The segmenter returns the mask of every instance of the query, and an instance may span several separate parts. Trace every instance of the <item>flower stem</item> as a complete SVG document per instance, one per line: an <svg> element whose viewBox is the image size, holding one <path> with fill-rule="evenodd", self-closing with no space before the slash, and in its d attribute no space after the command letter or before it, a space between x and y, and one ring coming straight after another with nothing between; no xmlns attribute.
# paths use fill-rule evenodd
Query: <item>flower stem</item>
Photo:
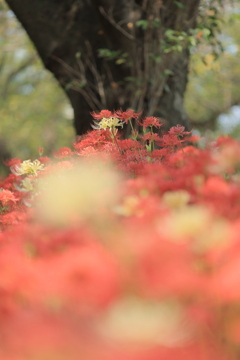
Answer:
<svg viewBox="0 0 240 360"><path fill-rule="evenodd" d="M120 149L117 139L114 132L114 128L111 128L110 131L112 135L112 139L113 139L121 155L123 155L123 151Z"/></svg>

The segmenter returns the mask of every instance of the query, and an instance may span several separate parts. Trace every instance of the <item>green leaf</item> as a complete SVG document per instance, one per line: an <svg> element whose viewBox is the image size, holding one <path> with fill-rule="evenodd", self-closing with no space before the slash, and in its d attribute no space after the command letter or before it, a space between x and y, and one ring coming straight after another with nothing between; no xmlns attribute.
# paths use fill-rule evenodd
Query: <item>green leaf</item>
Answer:
<svg viewBox="0 0 240 360"><path fill-rule="evenodd" d="M81 81L83 82L80 82L76 85L80 88L84 88L86 86L87 82L85 81Z"/></svg>
<svg viewBox="0 0 240 360"><path fill-rule="evenodd" d="M160 23L160 19L157 18L152 21L152 25L155 27L159 27Z"/></svg>
<svg viewBox="0 0 240 360"><path fill-rule="evenodd" d="M164 85L164 89L168 94L170 92L170 88L169 88L168 84L166 84Z"/></svg>
<svg viewBox="0 0 240 360"><path fill-rule="evenodd" d="M146 30L148 26L148 21L146 20L139 20L136 22L136 26L142 28L144 30Z"/></svg>
<svg viewBox="0 0 240 360"><path fill-rule="evenodd" d="M174 30L170 29L169 29L165 31L165 36L168 37L172 37L175 32Z"/></svg>
<svg viewBox="0 0 240 360"><path fill-rule="evenodd" d="M65 90L68 90L72 88L73 84L73 82L70 82L65 85Z"/></svg>
<svg viewBox="0 0 240 360"><path fill-rule="evenodd" d="M126 59L120 58L121 59L117 59L115 63L118 65L120 65L126 62Z"/></svg>
<svg viewBox="0 0 240 360"><path fill-rule="evenodd" d="M176 51L181 52L182 52L183 48L182 45L176 45Z"/></svg>
<svg viewBox="0 0 240 360"><path fill-rule="evenodd" d="M185 8L185 5L178 1L174 1L174 4L177 5L178 8L183 9Z"/></svg>
<svg viewBox="0 0 240 360"><path fill-rule="evenodd" d="M123 79L129 82L133 82L137 80L136 79L135 77L128 76L130 77L126 77Z"/></svg>
<svg viewBox="0 0 240 360"><path fill-rule="evenodd" d="M174 75L174 72L172 70L168 69L167 68L164 72L165 75Z"/></svg>
<svg viewBox="0 0 240 360"><path fill-rule="evenodd" d="M204 37L208 37L211 33L211 32L208 28L204 28L203 30L202 28L203 34Z"/></svg>
<svg viewBox="0 0 240 360"><path fill-rule="evenodd" d="M109 50L111 49L104 48L102 49L98 49L98 56L102 58L105 58L109 60L112 60L119 56L121 52L119 50L115 51Z"/></svg>
<svg viewBox="0 0 240 360"><path fill-rule="evenodd" d="M162 61L162 57L158 56L156 56L155 58L154 56L154 61L155 59L156 63L160 63Z"/></svg>
<svg viewBox="0 0 240 360"><path fill-rule="evenodd" d="M147 145L146 143L146 146L147 152L151 153L152 149L152 145L151 144Z"/></svg>
<svg viewBox="0 0 240 360"><path fill-rule="evenodd" d="M197 43L195 38L191 36L188 38L190 45L195 46L196 46Z"/></svg>

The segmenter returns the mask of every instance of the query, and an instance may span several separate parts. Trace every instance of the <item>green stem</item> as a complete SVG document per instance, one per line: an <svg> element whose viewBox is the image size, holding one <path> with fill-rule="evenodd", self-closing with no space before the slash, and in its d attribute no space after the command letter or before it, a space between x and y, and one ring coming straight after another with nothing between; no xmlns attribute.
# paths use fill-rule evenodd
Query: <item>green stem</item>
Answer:
<svg viewBox="0 0 240 360"><path fill-rule="evenodd" d="M133 135L135 130L132 123L132 119L129 120L129 121L132 132L132 136L133 140L137 140L136 136Z"/></svg>
<svg viewBox="0 0 240 360"><path fill-rule="evenodd" d="M114 128L111 128L110 131L112 135L112 139L113 139L121 155L123 155L123 152L120 148L116 137L114 133Z"/></svg>

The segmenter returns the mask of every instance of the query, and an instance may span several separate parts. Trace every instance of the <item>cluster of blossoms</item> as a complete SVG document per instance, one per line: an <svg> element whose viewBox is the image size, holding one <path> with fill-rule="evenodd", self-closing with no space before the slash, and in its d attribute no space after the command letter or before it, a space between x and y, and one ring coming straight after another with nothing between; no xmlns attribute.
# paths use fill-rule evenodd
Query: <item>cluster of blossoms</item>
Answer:
<svg viewBox="0 0 240 360"><path fill-rule="evenodd" d="M95 120L94 122L95 126L92 127L95 129L102 129L106 130L107 128L111 128L121 126L122 128L123 124L127 124L132 121L132 119L138 120L140 116L142 113L141 112L137 113L131 109L124 112L120 110L113 112L107 110L103 110L99 113L93 112L92 115ZM159 128L162 125L158 118L152 116L145 118L145 119L142 124L139 120L138 123L139 125L144 127L145 130L147 126Z"/></svg>
<svg viewBox="0 0 240 360"><path fill-rule="evenodd" d="M151 130L162 126L157 118L150 117L140 121L146 132L141 135L134 133L131 139L121 139L121 135L107 127L93 130L76 141L71 149L65 147L54 153L54 159L41 157L33 162L14 159L9 163L13 173L0 181L0 359L23 360L27 359L88 360L193 360L238 360L240 355L240 179L239 171L240 143L228 137L221 137L203 149L194 145L197 139L181 126L175 126L161 136ZM132 111L111 113L106 110L94 115L96 120L117 124L141 116ZM27 190L26 180L34 177L34 185ZM148 146L152 140L159 145L158 149ZM26 206L26 197L31 203L31 207Z"/></svg>

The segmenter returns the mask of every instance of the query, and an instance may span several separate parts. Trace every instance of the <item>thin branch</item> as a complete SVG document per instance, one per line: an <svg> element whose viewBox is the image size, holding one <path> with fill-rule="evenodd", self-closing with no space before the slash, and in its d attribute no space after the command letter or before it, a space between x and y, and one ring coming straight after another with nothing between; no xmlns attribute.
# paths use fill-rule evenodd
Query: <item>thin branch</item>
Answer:
<svg viewBox="0 0 240 360"><path fill-rule="evenodd" d="M106 107L107 105L106 97L105 94L104 85L101 74L99 72L97 69L96 63L94 63L88 59L87 60L87 64L95 77L97 84L97 89L101 99L102 104ZM86 42L86 47L87 45L88 50L91 54L92 55L92 50L91 46L89 42ZM90 57L94 59L94 57L93 56Z"/></svg>
<svg viewBox="0 0 240 360"><path fill-rule="evenodd" d="M78 76L79 78L79 72L70 66L64 61L58 57L54 56L56 55L51 55L51 58L55 60L60 64L67 70L74 75Z"/></svg>
<svg viewBox="0 0 240 360"><path fill-rule="evenodd" d="M133 36L126 31L117 23L115 21L112 17L108 16L108 14L107 14L102 6L99 6L99 10L102 15L119 31L124 35L131 40L135 40L134 36Z"/></svg>
<svg viewBox="0 0 240 360"><path fill-rule="evenodd" d="M88 104L92 109L93 110L95 110L97 106L98 110L99 110L102 108L102 104L98 100L94 94L91 94L91 96L89 96L88 92L81 88L73 86L71 86L71 89L76 91L77 92L81 93L84 98Z"/></svg>
<svg viewBox="0 0 240 360"><path fill-rule="evenodd" d="M94 110L97 106L100 110L102 105L101 103L98 99L94 91L99 93L98 91L98 87L90 82L90 81L86 79L85 74L85 69L84 65L80 59L79 58L77 62L80 70L81 71L82 68L82 72L77 71L66 63L61 59L55 56L50 56L57 61L67 70L73 75L77 75L77 77L80 81L82 80L86 80L86 84L85 86L85 90L73 84L70 87L71 89L76 91L82 94L82 95L93 110ZM94 70L92 65L90 62L86 60L86 63L91 71ZM96 73L92 72L94 76Z"/></svg>

